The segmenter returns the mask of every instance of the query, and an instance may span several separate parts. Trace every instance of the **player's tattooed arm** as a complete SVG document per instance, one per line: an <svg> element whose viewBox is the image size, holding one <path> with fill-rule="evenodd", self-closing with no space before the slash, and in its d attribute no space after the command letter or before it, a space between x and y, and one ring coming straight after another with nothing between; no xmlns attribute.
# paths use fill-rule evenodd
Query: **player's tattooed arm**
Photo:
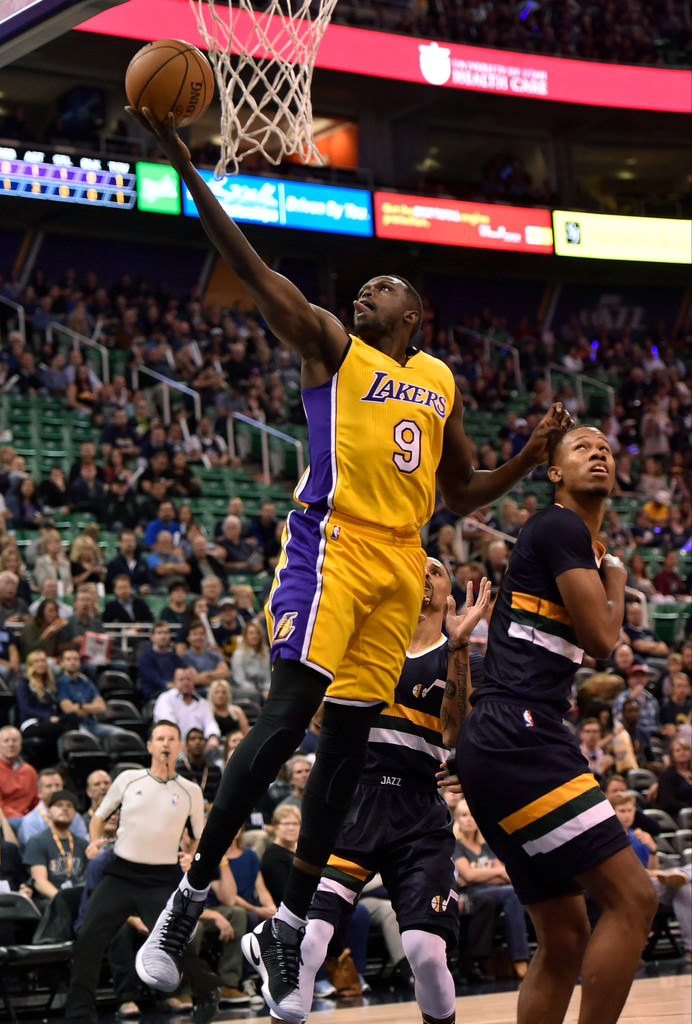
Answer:
<svg viewBox="0 0 692 1024"><path fill-rule="evenodd" d="M474 599L473 583L469 582L467 586L465 608L460 614L456 613L454 600L450 595L447 600L446 626L448 637L448 661L447 680L440 713L444 745L450 748L455 746L460 728L466 716L470 711L470 678L469 655L470 638L473 630L486 612L489 606L491 595L491 584L487 578L483 577L479 584L478 596Z"/></svg>
<svg viewBox="0 0 692 1024"><path fill-rule="evenodd" d="M470 709L469 702L469 673L468 644L454 650L450 649L448 665L448 674L441 706L440 717L443 741L446 747L451 748L455 746L459 731L464 720Z"/></svg>

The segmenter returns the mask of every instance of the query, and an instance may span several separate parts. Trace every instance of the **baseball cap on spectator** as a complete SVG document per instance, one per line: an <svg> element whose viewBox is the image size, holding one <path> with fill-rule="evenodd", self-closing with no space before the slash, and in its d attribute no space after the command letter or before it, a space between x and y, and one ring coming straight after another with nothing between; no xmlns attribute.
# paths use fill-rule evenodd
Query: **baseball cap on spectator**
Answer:
<svg viewBox="0 0 692 1024"><path fill-rule="evenodd" d="M669 503L671 496L669 491L665 489L661 489L655 492L654 497L655 502L659 504L665 504Z"/></svg>
<svg viewBox="0 0 692 1024"><path fill-rule="evenodd" d="M223 608L225 606L230 606L236 608L236 602L233 598L227 597L221 600L219 604L219 608Z"/></svg>
<svg viewBox="0 0 692 1024"><path fill-rule="evenodd" d="M116 475L115 480L116 483L128 483L129 477L127 473L121 472Z"/></svg>
<svg viewBox="0 0 692 1024"><path fill-rule="evenodd" d="M647 674L647 668L644 664L638 663L634 663L630 668L628 672L628 676L631 676L636 673L640 673Z"/></svg>
<svg viewBox="0 0 692 1024"><path fill-rule="evenodd" d="M64 789L53 792L50 796L48 806L51 807L55 804L61 801L69 801L74 807L76 811L77 808L77 799L73 793Z"/></svg>
<svg viewBox="0 0 692 1024"><path fill-rule="evenodd" d="M517 418L514 422L514 427L524 427L528 426L527 420L524 418Z"/></svg>

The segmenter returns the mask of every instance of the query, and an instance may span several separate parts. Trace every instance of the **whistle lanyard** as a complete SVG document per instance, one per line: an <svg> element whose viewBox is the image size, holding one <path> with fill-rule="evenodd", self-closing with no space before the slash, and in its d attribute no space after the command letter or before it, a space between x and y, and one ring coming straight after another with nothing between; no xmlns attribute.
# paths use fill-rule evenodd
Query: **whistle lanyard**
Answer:
<svg viewBox="0 0 692 1024"><path fill-rule="evenodd" d="M65 861L66 865L66 874L68 879L70 878L72 869L74 848L74 838L71 832L68 831L67 838L69 850L69 854L66 856L64 847L61 840L58 836L54 829L50 826L51 835L60 852L60 854Z"/></svg>

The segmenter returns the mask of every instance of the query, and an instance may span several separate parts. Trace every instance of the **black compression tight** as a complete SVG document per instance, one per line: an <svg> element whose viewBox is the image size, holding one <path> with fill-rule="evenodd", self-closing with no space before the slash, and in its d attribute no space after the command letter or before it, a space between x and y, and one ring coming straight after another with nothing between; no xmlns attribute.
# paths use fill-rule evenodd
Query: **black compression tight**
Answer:
<svg viewBox="0 0 692 1024"><path fill-rule="evenodd" d="M325 676L297 662L278 658L273 668L270 694L260 716L227 763L218 792L204 829L198 849L188 875L189 885L201 890L208 885L232 840L285 761L294 753L322 699L328 681Z"/></svg>
<svg viewBox="0 0 692 1024"><path fill-rule="evenodd" d="M327 701L325 705L315 761L302 797L302 824L296 857L322 868L332 851L341 825L350 804L364 764L369 731L374 719L382 705L358 706Z"/></svg>

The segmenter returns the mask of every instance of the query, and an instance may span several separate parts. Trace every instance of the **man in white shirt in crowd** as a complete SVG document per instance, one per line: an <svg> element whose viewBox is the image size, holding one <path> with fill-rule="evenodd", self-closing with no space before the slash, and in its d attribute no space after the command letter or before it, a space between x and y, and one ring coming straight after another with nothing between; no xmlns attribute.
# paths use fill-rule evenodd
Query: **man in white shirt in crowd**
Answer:
<svg viewBox="0 0 692 1024"><path fill-rule="evenodd" d="M201 729L205 738L205 754L214 759L219 750L220 732L209 703L195 692L195 673L193 669L184 666L175 669L172 687L159 695L154 707L153 718L154 722L164 719L177 722L182 736L186 737L192 728Z"/></svg>

